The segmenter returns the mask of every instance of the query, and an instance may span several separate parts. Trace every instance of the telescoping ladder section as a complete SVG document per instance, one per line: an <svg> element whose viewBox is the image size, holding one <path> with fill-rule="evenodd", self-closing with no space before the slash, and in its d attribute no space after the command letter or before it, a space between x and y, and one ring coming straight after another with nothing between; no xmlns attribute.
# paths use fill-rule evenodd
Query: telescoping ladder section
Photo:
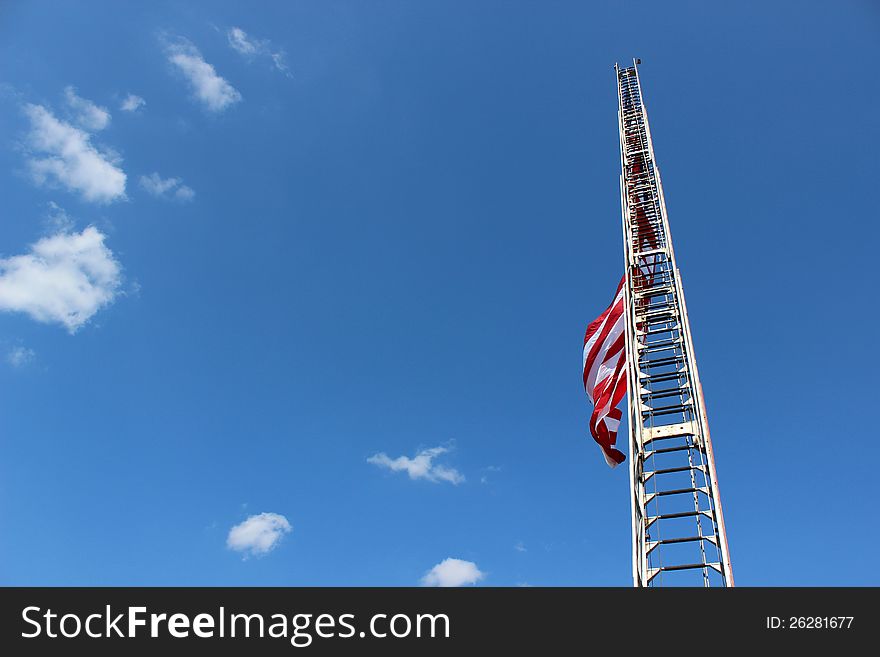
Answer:
<svg viewBox="0 0 880 657"><path fill-rule="evenodd" d="M633 522L633 577L635 586L680 585L733 586L733 581L710 439L683 292L671 240L659 172L655 162L648 121L643 102L636 62L631 68L617 68L621 157L621 194L627 280L625 297L630 439L630 470Z"/></svg>

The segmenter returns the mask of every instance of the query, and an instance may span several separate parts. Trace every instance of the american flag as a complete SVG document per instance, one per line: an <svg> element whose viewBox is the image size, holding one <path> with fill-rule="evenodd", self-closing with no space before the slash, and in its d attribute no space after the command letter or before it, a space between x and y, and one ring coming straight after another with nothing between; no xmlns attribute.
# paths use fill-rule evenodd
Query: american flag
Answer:
<svg viewBox="0 0 880 657"><path fill-rule="evenodd" d="M618 428L622 417L622 411L617 407L626 393L627 383L624 323L624 276L621 280L612 304L588 326L584 340L583 363L583 378L585 390L594 407L590 420L590 432L600 447L609 466L614 467L625 460L625 455L615 447Z"/></svg>

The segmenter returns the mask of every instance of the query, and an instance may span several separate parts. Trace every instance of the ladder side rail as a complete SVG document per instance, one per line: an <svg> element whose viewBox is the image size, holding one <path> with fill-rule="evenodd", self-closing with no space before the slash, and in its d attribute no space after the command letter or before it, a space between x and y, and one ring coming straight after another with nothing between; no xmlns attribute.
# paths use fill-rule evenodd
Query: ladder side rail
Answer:
<svg viewBox="0 0 880 657"><path fill-rule="evenodd" d="M641 483L640 464L641 448L639 431L641 414L638 383L637 364L633 352L634 328L631 315L632 300L630 295L632 251L629 240L625 240L624 247L625 281L624 286L625 348L627 352L627 372L628 384L627 388L629 441L629 467L632 529L632 557L633 585L637 587L647 585L647 569L644 555L640 547L644 545L645 518L644 495ZM621 158L620 190L621 194L622 226L625 235L629 232L629 214L625 183L625 140L623 94L620 84L620 71L615 64L618 82L618 111Z"/></svg>

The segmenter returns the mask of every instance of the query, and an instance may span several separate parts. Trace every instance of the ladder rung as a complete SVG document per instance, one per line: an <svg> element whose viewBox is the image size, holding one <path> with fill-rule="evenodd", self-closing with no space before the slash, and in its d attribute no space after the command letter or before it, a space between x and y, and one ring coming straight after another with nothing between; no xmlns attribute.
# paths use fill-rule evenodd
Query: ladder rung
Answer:
<svg viewBox="0 0 880 657"><path fill-rule="evenodd" d="M707 536L677 537L657 540L655 541L648 541L647 545L646 554L650 553L657 547L661 545L701 541L705 540L708 541L714 545L717 545L717 539L713 536Z"/></svg>
<svg viewBox="0 0 880 657"><path fill-rule="evenodd" d="M640 359L639 364L640 367L658 367L676 364L684 364L684 355L667 357L651 360L646 360Z"/></svg>
<svg viewBox="0 0 880 657"><path fill-rule="evenodd" d="M662 341L652 345L638 347L638 352L640 356L643 354L655 354L681 348L680 341L681 340L676 339L668 341Z"/></svg>
<svg viewBox="0 0 880 657"><path fill-rule="evenodd" d="M656 570L659 572L673 571L695 569L712 568L720 571L720 563L714 562L709 562L705 563L683 564L664 566L651 570Z"/></svg>
<svg viewBox="0 0 880 657"><path fill-rule="evenodd" d="M689 390L685 387L676 387L667 389L654 391L648 390L640 393L641 399L645 402L673 397L677 396L683 398L689 395Z"/></svg>
<svg viewBox="0 0 880 657"><path fill-rule="evenodd" d="M648 569L648 575L647 579L649 583L657 574L662 572L692 569L702 569L711 568L719 573L723 573L720 562L707 562L706 563L674 565Z"/></svg>
<svg viewBox="0 0 880 657"><path fill-rule="evenodd" d="M711 536L692 536L690 537L679 537L663 539L652 542L658 545L700 541L703 540L707 540L714 543L715 539Z"/></svg>
<svg viewBox="0 0 880 657"><path fill-rule="evenodd" d="M682 340L681 336L673 336L666 338L649 342L641 342L635 346L638 349L653 349L681 344Z"/></svg>
<svg viewBox="0 0 880 657"><path fill-rule="evenodd" d="M675 489L652 492L645 495L645 505L649 504L657 497L673 495L702 493L708 497L710 497L709 489L706 487L695 487L691 488Z"/></svg>
<svg viewBox="0 0 880 657"><path fill-rule="evenodd" d="M681 403L686 403L689 401L690 391L688 386L677 386L653 389L648 389L643 386L640 391L640 395L644 401L653 401L675 397L681 397Z"/></svg>
<svg viewBox="0 0 880 657"><path fill-rule="evenodd" d="M706 512L702 511L689 511L685 512L681 512L657 515L658 516L648 516L647 518L648 524L652 524L655 520L663 520L690 517L694 517L700 515L706 515Z"/></svg>
<svg viewBox="0 0 880 657"><path fill-rule="evenodd" d="M670 321L677 320L676 307L663 308L654 310L645 310L636 306L636 318L641 321L654 322L662 320L665 321Z"/></svg>
<svg viewBox="0 0 880 657"><path fill-rule="evenodd" d="M682 404L662 407L648 407L642 413L643 419L652 416L672 415L682 413L682 414L690 412L692 409L692 404L687 402Z"/></svg>
<svg viewBox="0 0 880 657"><path fill-rule="evenodd" d="M663 514L654 516L646 516L644 519L646 528L650 528L652 524L658 520L664 520L684 518L689 517L704 516L714 521L714 518L708 510L691 511L674 513Z"/></svg>
<svg viewBox="0 0 880 657"><path fill-rule="evenodd" d="M638 321L650 327L656 327L659 325L672 325L670 326L663 326L652 331L650 329L647 331L642 330L641 334L655 334L679 328L679 319L673 314L667 314L666 316L656 317L640 317Z"/></svg>
<svg viewBox="0 0 880 657"><path fill-rule="evenodd" d="M682 489L675 489L664 491L658 491L652 495L657 496L666 496L671 495L691 493L700 492L705 492L705 489L699 488L684 488Z"/></svg>
<svg viewBox="0 0 880 657"><path fill-rule="evenodd" d="M646 298L656 296L663 294L673 294L674 288L670 282L664 282L664 284L648 288L638 289L635 290L635 296L638 298Z"/></svg>
<svg viewBox="0 0 880 657"><path fill-rule="evenodd" d="M703 472L703 465L698 465L696 466L686 466L667 468L644 472L645 480L656 475L683 472L691 470ZM666 438L680 437L678 436L670 436Z"/></svg>
<svg viewBox="0 0 880 657"><path fill-rule="evenodd" d="M651 437L644 440L644 444L646 445L652 442L681 438L686 435L693 435L693 432L687 431L689 432L676 433L669 435L664 435L656 437Z"/></svg>
<svg viewBox="0 0 880 657"><path fill-rule="evenodd" d="M657 340L653 342L643 342L636 345L636 349L641 352L651 350L649 353L653 353L660 350L668 349L677 347L681 345L682 341L681 336L675 336L661 340Z"/></svg>
<svg viewBox="0 0 880 657"><path fill-rule="evenodd" d="M682 370L678 372L653 375L645 375L640 377L640 380L647 383L661 383L678 379L686 375L686 370Z"/></svg>
<svg viewBox="0 0 880 657"><path fill-rule="evenodd" d="M660 318L675 319L677 307L674 303L663 306L657 305L652 307L642 306L637 303L635 304L636 318L639 319L656 320Z"/></svg>
<svg viewBox="0 0 880 657"><path fill-rule="evenodd" d="M676 308L676 301L673 299L667 299L663 299L645 304L641 304L637 306L640 311L647 312L652 312L672 310Z"/></svg>
<svg viewBox="0 0 880 657"><path fill-rule="evenodd" d="M652 249L633 254L637 257L646 257L651 255L655 255L664 254L664 249Z"/></svg>
<svg viewBox="0 0 880 657"><path fill-rule="evenodd" d="M655 382L651 384L642 383L639 389L639 393L643 399L647 397L653 399L659 399L665 397L674 396L677 391L681 393L682 399L689 393L689 389L686 384L679 382L674 385L662 387ZM664 384L671 382L663 382Z"/></svg>
<svg viewBox="0 0 880 657"><path fill-rule="evenodd" d="M656 454L666 453L670 453L689 450L690 449L695 449L696 447L692 445L685 445L681 446L666 448L662 448L645 452L645 460Z"/></svg>

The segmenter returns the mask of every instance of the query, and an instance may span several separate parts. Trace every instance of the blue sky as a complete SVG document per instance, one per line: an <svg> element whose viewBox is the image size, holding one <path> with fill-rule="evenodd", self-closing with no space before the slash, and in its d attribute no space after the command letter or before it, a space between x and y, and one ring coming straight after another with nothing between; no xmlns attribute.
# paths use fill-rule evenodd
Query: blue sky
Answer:
<svg viewBox="0 0 880 657"><path fill-rule="evenodd" d="M704 3L314 2L279 3L3 3L0 16L0 583L20 585L417 585L448 576L479 585L630 585L630 529L627 469L609 470L587 431L589 411L580 376L583 331L609 301L622 270L614 64L638 57L703 379L738 585L879 584L872 553L880 537L873 500L877 447L874 255L879 232L875 203L880 10L868 1L749 3L715 8Z"/></svg>

